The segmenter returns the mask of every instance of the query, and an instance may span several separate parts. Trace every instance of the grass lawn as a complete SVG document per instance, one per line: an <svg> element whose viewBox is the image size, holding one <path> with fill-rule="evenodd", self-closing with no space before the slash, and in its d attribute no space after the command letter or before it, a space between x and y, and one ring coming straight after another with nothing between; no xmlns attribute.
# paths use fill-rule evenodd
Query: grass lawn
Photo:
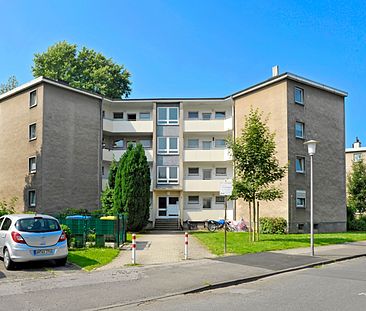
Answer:
<svg viewBox="0 0 366 311"><path fill-rule="evenodd" d="M309 247L310 243L310 234L287 234L281 235L261 234L259 242L249 242L249 234L246 232L227 232L227 253L243 254L267 251L289 249L294 248ZM314 234L314 240L315 246L336 244L366 240L366 232L349 232L345 233L330 233ZM214 254L219 255L223 255L224 232L217 232L213 233L209 232L192 232L191 234L197 238Z"/></svg>
<svg viewBox="0 0 366 311"><path fill-rule="evenodd" d="M118 255L119 251L118 249L108 248L86 248L82 249L69 249L68 261L73 263L88 271L99 267L105 265L110 262Z"/></svg>

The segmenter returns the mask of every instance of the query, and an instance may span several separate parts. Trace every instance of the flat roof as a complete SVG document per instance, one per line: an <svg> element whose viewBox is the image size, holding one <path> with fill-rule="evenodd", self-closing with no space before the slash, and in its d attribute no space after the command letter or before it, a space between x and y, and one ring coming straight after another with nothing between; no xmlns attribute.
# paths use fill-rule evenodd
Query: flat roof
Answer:
<svg viewBox="0 0 366 311"><path fill-rule="evenodd" d="M366 147L360 147L358 148L346 148L345 151L347 153L364 152L366 152Z"/></svg>

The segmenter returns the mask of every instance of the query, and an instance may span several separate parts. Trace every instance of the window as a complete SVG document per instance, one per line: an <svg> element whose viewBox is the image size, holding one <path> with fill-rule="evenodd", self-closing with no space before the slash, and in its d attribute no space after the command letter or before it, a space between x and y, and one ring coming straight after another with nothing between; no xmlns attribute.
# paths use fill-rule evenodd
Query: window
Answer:
<svg viewBox="0 0 366 311"><path fill-rule="evenodd" d="M211 208L211 203L212 199L210 198L203 198L203 208Z"/></svg>
<svg viewBox="0 0 366 311"><path fill-rule="evenodd" d="M31 108L37 105L37 91L35 90L31 92L30 91L30 96L29 107Z"/></svg>
<svg viewBox="0 0 366 311"><path fill-rule="evenodd" d="M303 102L304 97L303 94L304 96L303 92L304 93L303 89L299 88L300 87L295 87L294 93L294 97L295 103L299 104L304 105L304 100Z"/></svg>
<svg viewBox="0 0 366 311"><path fill-rule="evenodd" d="M216 139L215 142L215 147L218 148L224 148L226 147L226 143L225 139Z"/></svg>
<svg viewBox="0 0 366 311"><path fill-rule="evenodd" d="M114 112L113 114L113 118L116 119L123 119L123 114L124 116L123 112Z"/></svg>
<svg viewBox="0 0 366 311"><path fill-rule="evenodd" d="M2 225L1 230L6 231L10 228L11 224L11 219L7 218L4 219L6 220L4 220Z"/></svg>
<svg viewBox="0 0 366 311"><path fill-rule="evenodd" d="M304 224L303 223L299 223L298 225L297 223L298 230L302 231L303 229L304 231Z"/></svg>
<svg viewBox="0 0 366 311"><path fill-rule="evenodd" d="M120 149L124 148L124 140L122 139L118 139L120 140L114 140L113 147L113 148Z"/></svg>
<svg viewBox="0 0 366 311"><path fill-rule="evenodd" d="M193 111L195 112L190 111L189 113L188 111L188 119L193 119L197 120L199 118L199 114L198 111Z"/></svg>
<svg viewBox="0 0 366 311"><path fill-rule="evenodd" d="M211 119L211 115L213 114L209 113L202 113L202 119L205 120L210 120Z"/></svg>
<svg viewBox="0 0 366 311"><path fill-rule="evenodd" d="M106 175L105 174L105 169L103 165L101 169L102 176Z"/></svg>
<svg viewBox="0 0 366 311"><path fill-rule="evenodd" d="M199 204L199 196L188 196L188 204Z"/></svg>
<svg viewBox="0 0 366 311"><path fill-rule="evenodd" d="M140 112L139 115L139 119L142 120L150 120L151 118L150 116L150 112Z"/></svg>
<svg viewBox="0 0 366 311"><path fill-rule="evenodd" d="M36 157L30 157L29 160L29 173L36 173Z"/></svg>
<svg viewBox="0 0 366 311"><path fill-rule="evenodd" d="M356 162L360 161L362 158L362 153L355 153L353 156L353 160Z"/></svg>
<svg viewBox="0 0 366 311"><path fill-rule="evenodd" d="M176 166L162 166L158 167L158 184L178 184L178 167Z"/></svg>
<svg viewBox="0 0 366 311"><path fill-rule="evenodd" d="M136 121L136 113L127 113L127 120L130 121Z"/></svg>
<svg viewBox="0 0 366 311"><path fill-rule="evenodd" d="M227 174L227 169L225 168L216 168L216 176L226 176Z"/></svg>
<svg viewBox="0 0 366 311"><path fill-rule="evenodd" d="M194 168L190 167L189 169L188 167L188 175L191 176L198 176L199 174L199 168Z"/></svg>
<svg viewBox="0 0 366 311"><path fill-rule="evenodd" d="M141 141L140 139L140 144L145 148L151 148L152 142L150 139L142 139Z"/></svg>
<svg viewBox="0 0 366 311"><path fill-rule="evenodd" d="M188 139L188 143L187 147L193 149L198 149L199 147L199 140L197 139Z"/></svg>
<svg viewBox="0 0 366 311"><path fill-rule="evenodd" d="M31 207L36 207L36 191L34 190L29 190L28 195L28 206Z"/></svg>
<svg viewBox="0 0 366 311"><path fill-rule="evenodd" d="M158 110L158 124L161 125L178 125L178 108L176 107L159 107Z"/></svg>
<svg viewBox="0 0 366 311"><path fill-rule="evenodd" d="M33 140L36 139L36 123L29 125L29 140Z"/></svg>
<svg viewBox="0 0 366 311"><path fill-rule="evenodd" d="M178 154L178 138L176 137L158 137L158 154Z"/></svg>
<svg viewBox="0 0 366 311"><path fill-rule="evenodd" d="M223 196L216 196L215 199L215 203L218 204L224 204L225 202L225 197Z"/></svg>
<svg viewBox="0 0 366 311"><path fill-rule="evenodd" d="M304 123L300 122L296 122L295 125L295 136L296 138L300 138L303 139L304 137Z"/></svg>
<svg viewBox="0 0 366 311"><path fill-rule="evenodd" d="M304 173L305 171L305 157L296 157L296 172L299 173Z"/></svg>
<svg viewBox="0 0 366 311"><path fill-rule="evenodd" d="M210 150L212 145L212 142L210 141L203 141L202 144L202 148L205 150Z"/></svg>
<svg viewBox="0 0 366 311"><path fill-rule="evenodd" d="M210 169L203 169L203 180L211 180L211 174L212 170Z"/></svg>
<svg viewBox="0 0 366 311"><path fill-rule="evenodd" d="M306 191L300 190L296 190L296 207L299 208L304 208L306 207L305 203L306 197Z"/></svg>
<svg viewBox="0 0 366 311"><path fill-rule="evenodd" d="M215 119L225 119L226 113L225 111L216 111L215 114Z"/></svg>
<svg viewBox="0 0 366 311"><path fill-rule="evenodd" d="M103 109L102 114L103 119L105 116L105 111Z"/></svg>
<svg viewBox="0 0 366 311"><path fill-rule="evenodd" d="M132 146L132 147L136 147L136 143L137 145L136 141L127 141L127 145L126 143L127 147Z"/></svg>

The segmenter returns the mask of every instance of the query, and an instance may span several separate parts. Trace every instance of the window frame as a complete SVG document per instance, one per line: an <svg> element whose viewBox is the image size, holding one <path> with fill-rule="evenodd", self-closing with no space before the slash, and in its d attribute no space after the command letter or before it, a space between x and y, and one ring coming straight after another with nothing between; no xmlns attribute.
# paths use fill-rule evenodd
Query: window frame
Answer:
<svg viewBox="0 0 366 311"><path fill-rule="evenodd" d="M226 118L226 111L215 111L215 114L214 119L217 120L225 120ZM216 115L221 113L223 113L223 117L218 117L218 115Z"/></svg>
<svg viewBox="0 0 366 311"><path fill-rule="evenodd" d="M305 139L305 123L300 121L296 121L295 124L295 138L301 139ZM297 126L298 124L302 126L302 136L298 136L297 133Z"/></svg>
<svg viewBox="0 0 366 311"><path fill-rule="evenodd" d="M199 149L200 140L195 138L188 138L187 141L187 149ZM197 141L197 147L193 147L189 146L189 141Z"/></svg>
<svg viewBox="0 0 366 311"><path fill-rule="evenodd" d="M158 121L157 124L160 125L179 125L179 111L178 107L158 107L158 112L157 117ZM170 110L173 110L174 108L177 112L177 120L171 119L170 118ZM166 109L166 120L160 119L160 110L162 109Z"/></svg>
<svg viewBox="0 0 366 311"><path fill-rule="evenodd" d="M179 166L157 166L157 184L179 184ZM165 168L166 172L166 178L162 179L163 178L159 178L159 172L161 168ZM170 171L172 168L176 168L177 172L177 177L173 179L173 178L170 177L171 173Z"/></svg>
<svg viewBox="0 0 366 311"><path fill-rule="evenodd" d="M126 113L127 117L127 121L131 121L129 122L133 121L137 121L137 113L133 112L129 113ZM132 119L130 119L131 116L135 115L133 116L136 116Z"/></svg>
<svg viewBox="0 0 366 311"><path fill-rule="evenodd" d="M202 200L202 208L205 209L211 209L212 207L212 197L203 197ZM207 202L210 202L209 207L205 207L205 200L207 200Z"/></svg>
<svg viewBox="0 0 366 311"><path fill-rule="evenodd" d="M142 146L144 149L151 149L152 147L152 140L150 139L140 139L139 142ZM146 146L142 143L143 141L147 142L148 140L149 144L150 145Z"/></svg>
<svg viewBox="0 0 366 311"><path fill-rule="evenodd" d="M157 154L162 155L178 155L179 153L179 137L171 137L159 136L158 139ZM171 149L170 147L171 143L171 139L176 139L177 141L177 148L175 149ZM160 149L160 141L161 139L165 139L166 141L166 149ZM165 151L167 152L164 152Z"/></svg>
<svg viewBox="0 0 366 311"><path fill-rule="evenodd" d="M34 189L29 189L28 192L28 207L31 208L35 208L37 204L36 190ZM34 204L31 203L31 196L32 192L34 195Z"/></svg>
<svg viewBox="0 0 366 311"><path fill-rule="evenodd" d="M190 205L199 205L200 203L200 196L198 195L189 195L187 199L187 204ZM192 201L191 202L190 198L197 198L197 202L196 200Z"/></svg>
<svg viewBox="0 0 366 311"><path fill-rule="evenodd" d="M202 112L202 120L207 121L208 121L212 119L212 112ZM204 115L208 115L211 117L209 118L204 118Z"/></svg>
<svg viewBox="0 0 366 311"><path fill-rule="evenodd" d="M203 140L202 143L202 150L212 150L213 145L211 140ZM207 145L208 147L208 148L204 146Z"/></svg>
<svg viewBox="0 0 366 311"><path fill-rule="evenodd" d="M305 174L305 158L306 160L305 156L296 156L295 165L295 172L301 174ZM301 164L302 161L303 166L302 164L302 169L301 171L297 169L297 165L299 159L300 161L299 163Z"/></svg>
<svg viewBox="0 0 366 311"><path fill-rule="evenodd" d="M215 139L214 144L215 148L220 149L225 149L227 147L226 140L224 139L218 138L220 139ZM217 141L224 141L224 145L222 146L217 146Z"/></svg>
<svg viewBox="0 0 366 311"><path fill-rule="evenodd" d="M227 176L227 168L225 167L216 167L215 170L215 176ZM220 174L216 171L219 169L225 169L225 173L224 174Z"/></svg>
<svg viewBox="0 0 366 311"><path fill-rule="evenodd" d="M35 156L31 156L33 157L29 157L28 160L28 172L31 174L35 174L37 171L37 157ZM32 169L31 160L33 160L34 158L34 161L35 169Z"/></svg>
<svg viewBox="0 0 366 311"><path fill-rule="evenodd" d="M200 171L199 167L188 167L188 176L199 176ZM199 171L196 173L190 173L190 169L196 169Z"/></svg>
<svg viewBox="0 0 366 311"><path fill-rule="evenodd" d="M139 112L139 120L144 121L150 121L151 119L151 113L149 112ZM146 115L148 114L149 117L145 119L146 118L141 118L142 113L143 114L147 114Z"/></svg>
<svg viewBox="0 0 366 311"><path fill-rule="evenodd" d="M188 111L187 116L188 120L199 120L199 111ZM190 117L191 112L192 113L197 114L197 117Z"/></svg>
<svg viewBox="0 0 366 311"><path fill-rule="evenodd" d="M363 156L362 152L356 152L358 153L354 153L353 156L353 160L354 162L358 162L362 160Z"/></svg>
<svg viewBox="0 0 366 311"><path fill-rule="evenodd" d="M218 195L220 196L215 196L215 204L221 204L219 205L224 204L225 204L225 196L222 196ZM223 198L223 201L219 201L217 200L219 197L220 199Z"/></svg>
<svg viewBox="0 0 366 311"><path fill-rule="evenodd" d="M300 87L296 86L294 88L294 100L295 104L298 104L304 106L304 89ZM301 93L300 92L301 96L301 101L297 101L296 96L296 91L299 90Z"/></svg>
<svg viewBox="0 0 366 311"><path fill-rule="evenodd" d="M124 112L120 112L116 111L118 112L113 112L113 119L116 120L124 120ZM116 114L122 114L122 117L116 117Z"/></svg>
<svg viewBox="0 0 366 311"><path fill-rule="evenodd" d="M296 190L295 195L295 204L296 208L303 209L307 208L306 207L306 191L304 190ZM303 200L303 204L298 204L298 199L301 200ZM297 197L300 196L301 194L301 197Z"/></svg>
<svg viewBox="0 0 366 311"><path fill-rule="evenodd" d="M37 124L36 122L34 123L29 124L28 129L28 135L29 141L32 141L37 139ZM36 136L32 137L31 136L31 131L32 133L31 128L33 126L35 126L34 135Z"/></svg>
<svg viewBox="0 0 366 311"><path fill-rule="evenodd" d="M37 89L30 91L29 96L29 107L30 109L36 106L37 106L38 102L38 96ZM31 102L32 104L32 94L35 94L35 104L32 105Z"/></svg>
<svg viewBox="0 0 366 311"><path fill-rule="evenodd" d="M126 144L125 145L125 141L122 137L121 139L114 139L113 142L113 149L120 150L125 148ZM120 146L122 147L116 146L116 142L120 142L120 141L122 142L122 146Z"/></svg>

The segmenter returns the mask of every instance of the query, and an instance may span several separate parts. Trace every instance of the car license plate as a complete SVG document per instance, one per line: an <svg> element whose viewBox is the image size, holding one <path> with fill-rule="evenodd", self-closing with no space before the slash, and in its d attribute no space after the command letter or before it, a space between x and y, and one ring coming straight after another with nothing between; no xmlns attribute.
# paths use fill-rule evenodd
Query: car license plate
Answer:
<svg viewBox="0 0 366 311"><path fill-rule="evenodd" d="M39 250L34 250L34 254L35 256L40 255L48 255L53 254L53 249L37 249Z"/></svg>

